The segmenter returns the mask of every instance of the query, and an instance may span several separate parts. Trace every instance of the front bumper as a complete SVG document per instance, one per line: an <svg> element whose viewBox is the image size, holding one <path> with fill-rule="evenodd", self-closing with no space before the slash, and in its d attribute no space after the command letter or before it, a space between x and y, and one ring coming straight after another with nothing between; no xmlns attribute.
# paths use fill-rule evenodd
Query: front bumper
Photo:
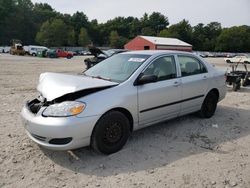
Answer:
<svg viewBox="0 0 250 188"><path fill-rule="evenodd" d="M29 110L27 105L22 108L21 115L23 122L24 127L29 137L38 144L46 148L56 150L67 150L74 149L90 145L90 138L94 127L96 123L100 116L93 116L81 118L76 116L68 117L44 117L40 114L34 114ZM65 140L66 138L67 143L59 143L53 144L52 140Z"/></svg>

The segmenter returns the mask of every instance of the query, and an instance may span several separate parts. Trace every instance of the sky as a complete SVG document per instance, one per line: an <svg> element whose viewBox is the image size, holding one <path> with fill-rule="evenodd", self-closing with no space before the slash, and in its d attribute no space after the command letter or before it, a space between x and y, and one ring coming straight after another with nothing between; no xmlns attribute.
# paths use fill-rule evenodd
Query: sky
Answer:
<svg viewBox="0 0 250 188"><path fill-rule="evenodd" d="M63 13L73 14L77 11L82 11L88 16L89 20L97 19L99 23L103 23L109 20L119 16L123 16L125 17L132 16L140 18L145 12L150 13L155 11L163 14L169 18L170 25L177 23L183 19L187 19L192 26L202 23L206 24L211 22L216 21L221 23L223 27L227 27L243 25L250 25L250 0L32 0L33 3L38 2L47 3L51 5L56 11Z"/></svg>

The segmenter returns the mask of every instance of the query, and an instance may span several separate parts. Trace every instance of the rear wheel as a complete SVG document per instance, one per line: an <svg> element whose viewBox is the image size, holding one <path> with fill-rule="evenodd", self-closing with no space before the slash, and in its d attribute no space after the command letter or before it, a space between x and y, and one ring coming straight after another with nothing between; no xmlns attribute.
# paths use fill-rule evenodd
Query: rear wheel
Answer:
<svg viewBox="0 0 250 188"><path fill-rule="evenodd" d="M104 154L111 154L116 152L120 150L126 143L129 137L130 133L130 126L128 118L122 113L117 111L111 111L104 115L103 115L97 123L93 131L91 138L91 145L94 150L100 152Z"/></svg>
<svg viewBox="0 0 250 188"><path fill-rule="evenodd" d="M201 109L199 112L199 115L203 118L211 118L214 114L216 110L218 101L218 97L216 93L212 91L210 91L207 95L203 102Z"/></svg>

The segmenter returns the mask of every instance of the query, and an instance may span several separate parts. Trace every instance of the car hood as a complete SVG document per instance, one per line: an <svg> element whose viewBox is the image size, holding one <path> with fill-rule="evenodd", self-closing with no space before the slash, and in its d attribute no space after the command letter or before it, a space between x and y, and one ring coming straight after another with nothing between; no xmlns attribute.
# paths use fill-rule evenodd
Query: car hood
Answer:
<svg viewBox="0 0 250 188"><path fill-rule="evenodd" d="M89 52L96 57L97 57L101 54L102 54L106 56L107 54L98 48L94 47L89 47Z"/></svg>
<svg viewBox="0 0 250 188"><path fill-rule="evenodd" d="M67 94L75 93L75 92L87 90L87 89L102 88L118 85L118 83L104 80L96 78L88 77L81 75L72 75L57 73L43 73L40 75L39 82L37 88L38 92L41 93L42 97L46 98L47 101L51 101L55 99L63 96Z"/></svg>

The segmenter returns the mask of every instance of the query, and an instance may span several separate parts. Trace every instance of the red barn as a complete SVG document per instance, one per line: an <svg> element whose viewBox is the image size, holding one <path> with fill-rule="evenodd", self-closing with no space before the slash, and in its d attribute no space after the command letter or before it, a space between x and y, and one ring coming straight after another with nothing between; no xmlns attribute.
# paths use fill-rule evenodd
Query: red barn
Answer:
<svg viewBox="0 0 250 188"><path fill-rule="evenodd" d="M138 36L132 40L125 45L124 48L130 50L173 50L186 51L191 52L192 50L192 45L175 38L166 38L160 37L142 36Z"/></svg>

